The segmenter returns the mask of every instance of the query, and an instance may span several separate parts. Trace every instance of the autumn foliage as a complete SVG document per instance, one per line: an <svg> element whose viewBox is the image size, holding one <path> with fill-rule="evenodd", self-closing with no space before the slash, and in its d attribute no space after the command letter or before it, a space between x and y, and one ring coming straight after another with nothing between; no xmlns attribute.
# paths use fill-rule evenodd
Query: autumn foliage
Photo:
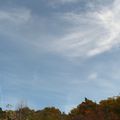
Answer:
<svg viewBox="0 0 120 120"><path fill-rule="evenodd" d="M69 114L66 114L62 112L58 109L54 107L47 107L42 110L38 110L36 111L31 109L27 107L23 107L18 109L14 111L10 110L3 111L1 107L0 112L0 120L120 120L120 96L118 96L116 97L108 98L107 100L103 100L98 103L94 102L93 101L86 98L85 99L82 103L75 108L70 111Z"/></svg>

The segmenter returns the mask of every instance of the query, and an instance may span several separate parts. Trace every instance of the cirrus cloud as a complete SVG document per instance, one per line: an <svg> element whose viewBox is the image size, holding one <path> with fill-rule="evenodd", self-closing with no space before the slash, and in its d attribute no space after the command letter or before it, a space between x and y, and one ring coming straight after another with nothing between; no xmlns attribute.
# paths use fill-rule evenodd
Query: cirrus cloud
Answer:
<svg viewBox="0 0 120 120"><path fill-rule="evenodd" d="M113 48L120 43L120 27L119 29L120 23L120 14L119 16L120 8L119 10L120 2L117 0L110 6L105 8L105 7L99 10L93 11L95 12L77 13L74 12L70 13L66 13L61 17L65 23L66 22L68 23L73 27L66 28L64 28L70 31L65 34L59 39L54 41L51 46L51 49L57 53L61 54L61 55L74 58L79 57L87 58L90 57L101 54L105 52L109 51Z"/></svg>
<svg viewBox="0 0 120 120"><path fill-rule="evenodd" d="M0 10L0 22L3 22L1 21L6 22L4 21L8 22L12 22L18 24L24 23L30 20L31 16L30 10L26 9L10 9L9 11L7 10Z"/></svg>

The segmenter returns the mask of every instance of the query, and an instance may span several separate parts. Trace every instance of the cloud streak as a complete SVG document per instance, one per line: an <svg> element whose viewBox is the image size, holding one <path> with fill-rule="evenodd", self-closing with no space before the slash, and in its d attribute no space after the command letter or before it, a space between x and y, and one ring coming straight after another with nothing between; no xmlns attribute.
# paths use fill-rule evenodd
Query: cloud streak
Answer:
<svg viewBox="0 0 120 120"><path fill-rule="evenodd" d="M56 0L58 1L54 0L51 0L51 3L54 4L62 4L71 3L75 3L80 1L78 0Z"/></svg>
<svg viewBox="0 0 120 120"><path fill-rule="evenodd" d="M20 38L21 37L23 42L25 39L35 47L36 45L37 50L41 49L47 52L55 53L69 58L87 58L95 56L111 50L113 48L118 44L120 43L119 36L120 38L120 27L119 29L120 24L119 20L120 20L119 10L120 2L116 0L115 1L111 6L103 7L101 9L91 12L87 11L83 13L81 12L72 12L68 13L56 14L52 15L59 21L55 23L54 24L54 19L52 24L53 25L55 25L59 27L61 27L57 25L60 23L60 24L64 23L65 25L64 29L65 33L58 36L48 30L49 34L49 37L45 35L43 35L42 30L43 29L49 29L49 25L43 26L44 22L42 20L47 18L41 18L39 15L36 17L32 15L30 10L29 9L21 8L6 10L0 10L0 23L4 29L1 29L2 32L7 33L13 36L13 32L17 33L16 34L16 37ZM74 0L61 0L58 2L77 2L77 0L73 1ZM18 29L14 31L13 27L14 25L16 29L16 25L20 25ZM34 26L37 25L36 29L32 26ZM7 22L8 26L5 26ZM29 26L29 29L25 29ZM31 32L33 33L31 34L27 34ZM53 32L56 30L54 28ZM60 29L58 32L60 33Z"/></svg>
<svg viewBox="0 0 120 120"><path fill-rule="evenodd" d="M71 29L69 26L68 31L70 31L65 34L59 40L59 38L52 43L51 48L52 49L61 55L73 58L79 57L82 58L86 58L98 55L111 50L113 48L120 43L120 27L119 29L120 23L120 14L119 16L120 8L119 10L120 2L117 0L110 6L105 8L105 7L99 10L93 11L95 12L77 13L74 12L70 13L66 13L62 16L60 17L64 20L63 21L68 23L72 25Z"/></svg>
<svg viewBox="0 0 120 120"><path fill-rule="evenodd" d="M6 10L0 10L0 22L12 22L18 24L20 24L25 23L29 21L31 17L31 14L29 10L25 9L12 9L8 11Z"/></svg>

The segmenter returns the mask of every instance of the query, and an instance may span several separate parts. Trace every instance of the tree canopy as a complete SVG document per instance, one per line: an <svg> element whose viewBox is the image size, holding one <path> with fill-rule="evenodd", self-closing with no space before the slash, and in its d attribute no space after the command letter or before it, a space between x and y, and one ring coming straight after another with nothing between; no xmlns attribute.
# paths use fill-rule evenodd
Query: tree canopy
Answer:
<svg viewBox="0 0 120 120"><path fill-rule="evenodd" d="M54 107L47 107L41 110L33 110L26 106L19 107L17 110L2 110L2 108L0 108L0 120L120 120L120 96L115 97L109 98L105 100L101 100L99 103L93 102L93 101L86 98L85 99L84 101L75 108L70 111L69 114L64 114L66 113L62 112L58 109Z"/></svg>

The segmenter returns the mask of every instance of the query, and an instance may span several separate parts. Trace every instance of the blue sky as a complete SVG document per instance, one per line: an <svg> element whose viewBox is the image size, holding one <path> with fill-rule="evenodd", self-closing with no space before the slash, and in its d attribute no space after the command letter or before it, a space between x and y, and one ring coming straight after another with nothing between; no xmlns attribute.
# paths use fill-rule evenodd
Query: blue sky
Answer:
<svg viewBox="0 0 120 120"><path fill-rule="evenodd" d="M15 107L21 100L26 102L31 108L37 109L41 109L47 106L55 106L66 112L80 103L86 97L95 101L98 101L105 98L119 94L120 90L119 83L120 85L120 55L119 57L120 49L120 1L118 0L33 0L1 0L0 3L0 92L1 106L5 107L6 104L11 104Z"/></svg>

